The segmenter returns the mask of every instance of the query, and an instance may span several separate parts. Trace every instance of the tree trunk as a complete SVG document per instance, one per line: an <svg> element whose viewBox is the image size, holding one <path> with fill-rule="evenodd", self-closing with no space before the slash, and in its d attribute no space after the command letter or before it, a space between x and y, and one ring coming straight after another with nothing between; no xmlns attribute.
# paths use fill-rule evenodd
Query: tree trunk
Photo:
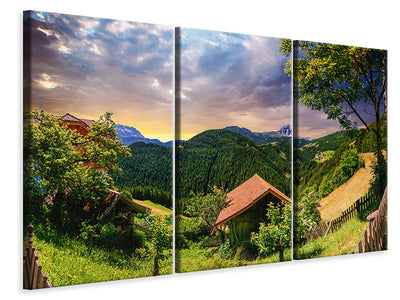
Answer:
<svg viewBox="0 0 400 300"><path fill-rule="evenodd" d="M282 262L284 261L284 249L282 239L280 239L279 244L279 261Z"/></svg>
<svg viewBox="0 0 400 300"><path fill-rule="evenodd" d="M384 191L384 182L383 177L385 176L382 171L383 171L383 167L384 161L382 151L382 146L381 125L381 121L379 115L379 106L376 110L376 131L375 131L377 142L377 172L376 176L377 180L377 194L378 198L382 198Z"/></svg>
<svg viewBox="0 0 400 300"><path fill-rule="evenodd" d="M159 268L158 257L158 253L156 252L154 256L154 269L153 276L158 276L159 274Z"/></svg>

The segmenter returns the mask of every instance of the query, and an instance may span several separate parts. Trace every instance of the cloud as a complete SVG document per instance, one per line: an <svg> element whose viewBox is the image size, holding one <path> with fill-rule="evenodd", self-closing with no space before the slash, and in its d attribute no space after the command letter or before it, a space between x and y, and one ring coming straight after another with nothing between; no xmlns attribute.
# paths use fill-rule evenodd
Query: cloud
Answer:
<svg viewBox="0 0 400 300"><path fill-rule="evenodd" d="M290 123L291 111L291 79L283 71L286 58L281 57L278 50L277 40L273 38L190 29L181 29L181 81L180 85L184 96L182 100L182 108L183 132L186 128L195 128L194 123L199 122L200 127L208 126L219 128L221 124L238 125L257 131L266 131L279 129L284 123Z"/></svg>
<svg viewBox="0 0 400 300"><path fill-rule="evenodd" d="M45 111L57 110L74 111L95 118L106 110L115 111L114 116L138 128L143 127L150 133L152 126L156 132L172 131L171 118L173 96L170 92L173 85L173 29L170 27L139 23L68 15L33 12L27 20L25 17L25 25L31 24L29 32L23 36L30 39L31 64L27 64L24 80L32 79L31 104L37 107L39 102L38 95L42 96ZM129 120L128 115L134 116L135 120ZM43 74L47 74L48 78L43 78Z"/></svg>

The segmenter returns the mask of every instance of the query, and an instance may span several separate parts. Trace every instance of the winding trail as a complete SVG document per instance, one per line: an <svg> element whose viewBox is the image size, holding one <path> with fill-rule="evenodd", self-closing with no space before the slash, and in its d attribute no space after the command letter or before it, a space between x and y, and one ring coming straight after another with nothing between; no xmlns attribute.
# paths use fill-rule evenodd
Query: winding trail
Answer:
<svg viewBox="0 0 400 300"><path fill-rule="evenodd" d="M319 202L321 206L319 209L322 220L329 221L337 217L358 199L367 193L370 185L370 182L373 176L372 174L374 159L374 152L369 152L360 154L365 162L365 168L360 169L345 183L340 186Z"/></svg>

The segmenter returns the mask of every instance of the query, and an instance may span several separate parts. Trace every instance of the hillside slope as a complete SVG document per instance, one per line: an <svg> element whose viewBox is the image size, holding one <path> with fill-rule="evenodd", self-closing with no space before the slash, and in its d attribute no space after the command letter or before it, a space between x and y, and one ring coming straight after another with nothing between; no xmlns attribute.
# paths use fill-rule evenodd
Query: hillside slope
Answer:
<svg viewBox="0 0 400 300"><path fill-rule="evenodd" d="M291 152L290 149L290 142L283 141L272 144L260 145L238 133L229 130L221 129L216 129L203 132L177 147L176 158L176 166L177 198L188 197L190 191L197 193L207 193L214 185L222 186L229 191L236 187L248 179L256 173L287 195L290 195Z"/></svg>
<svg viewBox="0 0 400 300"><path fill-rule="evenodd" d="M356 200L365 195L368 191L372 177L372 173L371 171L374 155L371 151L370 153L362 153L361 155L365 162L366 168L359 169L348 181L340 186L319 202L321 206L319 209L321 216L322 220L329 221L335 218L340 216L342 212L355 202Z"/></svg>

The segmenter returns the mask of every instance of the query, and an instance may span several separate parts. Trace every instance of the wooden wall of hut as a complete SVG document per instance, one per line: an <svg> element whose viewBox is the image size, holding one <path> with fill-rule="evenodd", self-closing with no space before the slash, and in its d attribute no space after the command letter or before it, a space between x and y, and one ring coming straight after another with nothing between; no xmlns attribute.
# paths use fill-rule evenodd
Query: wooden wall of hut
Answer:
<svg viewBox="0 0 400 300"><path fill-rule="evenodd" d="M267 211L268 203L272 202L275 205L281 202L280 200L271 194L268 194L251 207L231 220L229 228L230 228L230 243L238 245L250 242L251 232L258 232L260 224L261 222L267 223L266 213Z"/></svg>

